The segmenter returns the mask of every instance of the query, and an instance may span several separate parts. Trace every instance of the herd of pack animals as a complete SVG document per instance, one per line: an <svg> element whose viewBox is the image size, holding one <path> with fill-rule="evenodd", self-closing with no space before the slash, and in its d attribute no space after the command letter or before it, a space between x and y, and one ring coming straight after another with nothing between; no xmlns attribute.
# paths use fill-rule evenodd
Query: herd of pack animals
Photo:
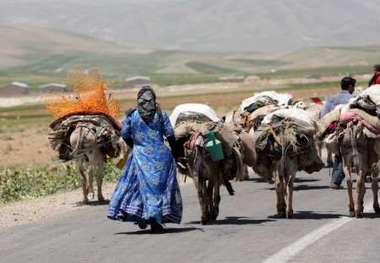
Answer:
<svg viewBox="0 0 380 263"><path fill-rule="evenodd" d="M218 121L213 121L205 115L196 111L182 112L175 123L173 123L178 144L183 146L181 156L177 161L179 171L183 174L192 178L198 195L201 211L201 224L211 223L217 219L219 213L220 195L220 187L225 186L230 195L235 194L230 180L247 180L249 167L258 175L275 184L278 217L292 218L294 214L293 205L293 186L297 171L316 172L323 168L322 155L322 145L326 145L327 150L330 154L340 152L343 158L343 164L347 183L349 215L359 218L363 216L363 202L365 191L365 176L372 176L373 208L376 213L380 213L380 209L377 196L378 188L377 177L380 166L380 139L376 136L370 136L361 121L356 118L339 125L336 131L324 137L326 126L326 118L330 118L333 113L320 119L321 105L305 103L301 101L296 102L280 103L273 101L251 112L246 111L240 108L230 112ZM96 143L95 129L78 122L70 137L70 146L75 150L77 163L83 179L83 201L87 204L89 194L94 193L92 184L95 176L97 184L97 196L100 202L104 200L102 193L102 183L105 156ZM223 160L213 160L205 147L207 139L206 134L211 131L215 131L216 139L222 144L223 154ZM291 116L285 116L272 122L264 121L269 116L276 116L276 112L294 113L309 116L307 126L293 121ZM118 146L123 155L127 155L127 147L121 138L115 135L111 143ZM353 173L357 173L356 188L356 199L353 192ZM305 164L305 152L316 156L306 156L306 159L313 159L313 163Z"/></svg>

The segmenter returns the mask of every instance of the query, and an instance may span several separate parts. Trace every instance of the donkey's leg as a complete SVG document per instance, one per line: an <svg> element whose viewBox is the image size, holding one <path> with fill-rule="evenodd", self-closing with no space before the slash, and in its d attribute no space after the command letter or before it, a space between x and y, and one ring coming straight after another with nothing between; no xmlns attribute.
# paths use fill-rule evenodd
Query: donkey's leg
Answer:
<svg viewBox="0 0 380 263"><path fill-rule="evenodd" d="M365 181L366 171L362 169L361 168L358 174L357 183L357 205L355 213L356 217L359 218L363 217L364 204L365 186Z"/></svg>
<svg viewBox="0 0 380 263"><path fill-rule="evenodd" d="M327 159L327 163L329 164L330 168L333 162L332 152L330 151L328 151Z"/></svg>
<svg viewBox="0 0 380 263"><path fill-rule="evenodd" d="M293 191L294 179L295 179L298 168L298 163L296 158L291 159L290 157L287 161L286 178L286 184L287 190L286 188L287 198L287 218L292 218L294 213L293 208Z"/></svg>
<svg viewBox="0 0 380 263"><path fill-rule="evenodd" d="M275 184L277 199L277 210L278 216L284 218L286 215L286 206L284 197L285 195L284 188L284 184L283 179L276 171L275 180Z"/></svg>
<svg viewBox="0 0 380 263"><path fill-rule="evenodd" d="M365 185L365 179L367 175L368 175L370 170L369 163L369 158L368 153L361 153L363 154L359 154L359 167L357 183L357 202L356 217L359 218L363 217L364 209L364 198L366 190Z"/></svg>
<svg viewBox="0 0 380 263"><path fill-rule="evenodd" d="M93 170L91 166L94 164L88 164L87 170L88 176L89 183L88 181L89 188L88 192L91 193L91 199L94 199L95 197L93 182L94 180L94 168Z"/></svg>
<svg viewBox="0 0 380 263"><path fill-rule="evenodd" d="M208 220L213 220L214 210L215 210L213 200L213 195L214 185L217 183L213 180L209 179L207 182L207 200L208 216Z"/></svg>
<svg viewBox="0 0 380 263"><path fill-rule="evenodd" d="M87 178L86 172L87 172L85 168L80 161L77 161L77 165L80 173L82 177L82 185L83 199L83 203L86 204L89 202L88 197L88 191L89 193Z"/></svg>
<svg viewBox="0 0 380 263"><path fill-rule="evenodd" d="M292 218L293 216L293 207L292 203L293 199L293 187L294 175L291 175L289 179L288 178L287 187L287 218Z"/></svg>
<svg viewBox="0 0 380 263"><path fill-rule="evenodd" d="M219 206L221 198L220 197L220 184L216 183L215 182L213 189L213 211L211 216L212 218L212 220L216 220L218 216L219 212Z"/></svg>
<svg viewBox="0 0 380 263"><path fill-rule="evenodd" d="M380 213L380 209L378 199L378 179L376 175L373 175L372 178L372 183L373 201L373 208L375 212L376 213Z"/></svg>
<svg viewBox="0 0 380 263"><path fill-rule="evenodd" d="M380 213L380 211L378 199L378 177L380 165L379 157L377 156L380 156L380 144L379 140L375 140L373 146L374 144L374 152L370 153L368 157L374 157L373 164L374 162L373 168L371 171L372 182L373 202L373 206L375 213Z"/></svg>
<svg viewBox="0 0 380 263"><path fill-rule="evenodd" d="M97 193L98 201L103 202L105 199L102 193L102 186L104 174L104 156L100 151L96 151L95 154L94 173L96 177L97 189Z"/></svg>
<svg viewBox="0 0 380 263"><path fill-rule="evenodd" d="M201 224L203 225L207 224L208 220L208 216L207 199L207 195L206 184L205 180L194 176L193 179L194 184L197 190L199 202L201 210Z"/></svg>
<svg viewBox="0 0 380 263"><path fill-rule="evenodd" d="M100 166L99 171L96 175L97 191L97 193L98 201L103 202L105 199L102 193L103 174L104 168ZM101 166L103 166L102 164Z"/></svg>
<svg viewBox="0 0 380 263"><path fill-rule="evenodd" d="M244 181L249 180L249 176L248 165L244 164L243 165L243 172L242 170L243 175L241 179L241 181Z"/></svg>
<svg viewBox="0 0 380 263"><path fill-rule="evenodd" d="M347 163L344 157L343 155L343 169L344 173L346 176L347 189L348 197L348 205L350 217L355 215L355 207L353 195L353 191L352 184L353 186L352 180L352 176L351 171L347 165Z"/></svg>

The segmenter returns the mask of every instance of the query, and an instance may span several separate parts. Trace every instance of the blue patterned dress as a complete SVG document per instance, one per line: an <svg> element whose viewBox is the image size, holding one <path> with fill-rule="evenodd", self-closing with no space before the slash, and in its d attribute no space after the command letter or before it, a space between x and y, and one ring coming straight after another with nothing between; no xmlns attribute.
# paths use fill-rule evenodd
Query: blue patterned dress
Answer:
<svg viewBox="0 0 380 263"><path fill-rule="evenodd" d="M108 211L108 217L115 220L119 215L123 216L126 221L136 221L154 219L159 223L180 223L182 216L182 201L179 187L176 176L176 164L171 152L164 142L164 136L169 137L175 134L166 113L160 114L156 113L154 118L150 123L146 123L140 116L137 110L128 115L123 122L122 136L124 139L131 138L133 141L133 150L124 168L121 176L111 199Z"/></svg>

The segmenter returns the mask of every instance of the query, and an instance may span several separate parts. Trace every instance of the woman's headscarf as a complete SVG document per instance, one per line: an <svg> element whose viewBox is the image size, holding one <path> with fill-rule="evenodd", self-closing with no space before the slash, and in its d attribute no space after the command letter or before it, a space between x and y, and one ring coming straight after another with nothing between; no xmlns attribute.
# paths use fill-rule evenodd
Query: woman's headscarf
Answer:
<svg viewBox="0 0 380 263"><path fill-rule="evenodd" d="M139 91L137 95L137 109L140 115L144 120L144 121L148 122L152 121L158 109L158 106L156 102L156 95L152 87L150 86L143 86Z"/></svg>

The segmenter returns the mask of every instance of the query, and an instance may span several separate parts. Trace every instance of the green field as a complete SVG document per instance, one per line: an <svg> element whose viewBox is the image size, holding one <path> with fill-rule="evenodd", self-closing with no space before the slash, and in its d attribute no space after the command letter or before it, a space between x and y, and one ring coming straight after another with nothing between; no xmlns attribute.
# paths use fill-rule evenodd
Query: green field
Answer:
<svg viewBox="0 0 380 263"><path fill-rule="evenodd" d="M13 81L20 81L28 83L31 87L36 88L41 85L53 82L64 82L67 71L76 67L80 67L85 69L98 68L110 82L113 87L117 88L122 86L126 78L134 76L150 76L155 84L162 85L208 83L217 81L220 77L257 75L264 79L283 78L316 78L326 76L372 73L371 65L380 62L380 47L375 46L365 47L334 47L312 48L274 54L268 53L214 53L194 52L178 50L155 50L139 49L69 33L42 28L8 28L3 32L0 47L0 86Z"/></svg>
<svg viewBox="0 0 380 263"><path fill-rule="evenodd" d="M372 65L368 65L362 66L330 66L313 68L293 69L289 69L281 70L274 72L260 73L256 74L263 79L298 78L319 78L329 76L355 75L358 74L368 74L372 72Z"/></svg>

